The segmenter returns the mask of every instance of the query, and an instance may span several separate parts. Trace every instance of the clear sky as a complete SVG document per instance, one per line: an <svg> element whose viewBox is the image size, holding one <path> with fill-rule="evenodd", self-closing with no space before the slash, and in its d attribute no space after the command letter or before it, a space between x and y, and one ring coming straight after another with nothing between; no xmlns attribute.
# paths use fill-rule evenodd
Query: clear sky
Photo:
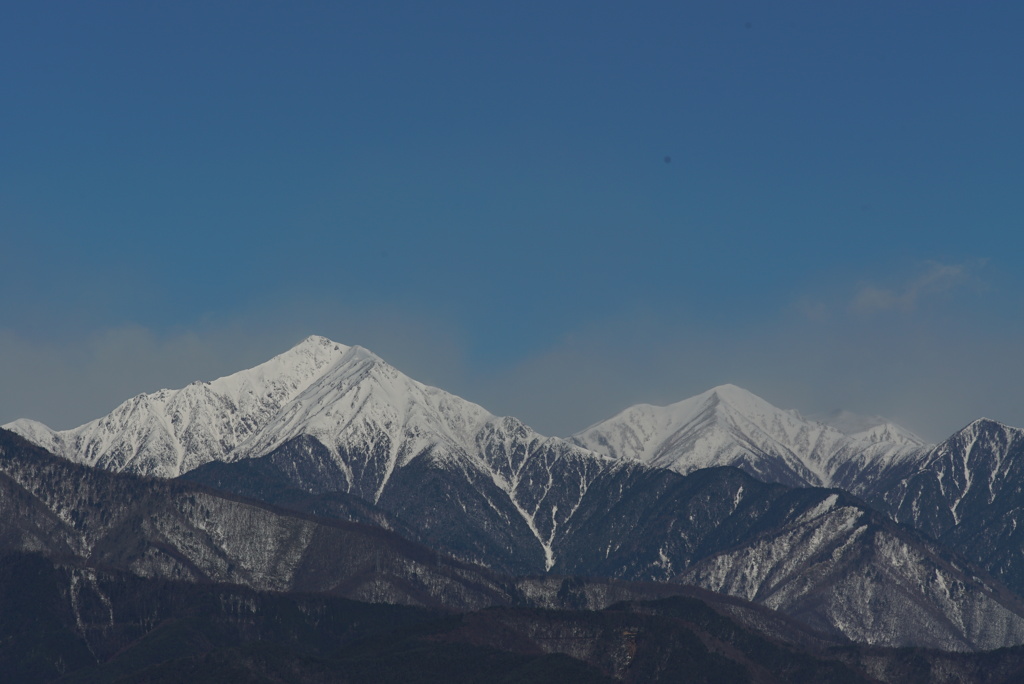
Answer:
<svg viewBox="0 0 1024 684"><path fill-rule="evenodd" d="M841 408L887 415L935 440L982 415L1024 427L1024 4L1017 2L460 2L39 2L4 2L0 23L0 423L27 416L63 429L102 415L133 394L229 373L265 359L312 333L368 347L410 375L526 421L546 434L569 434L636 402L667 403L731 381L778 405L810 413Z"/></svg>

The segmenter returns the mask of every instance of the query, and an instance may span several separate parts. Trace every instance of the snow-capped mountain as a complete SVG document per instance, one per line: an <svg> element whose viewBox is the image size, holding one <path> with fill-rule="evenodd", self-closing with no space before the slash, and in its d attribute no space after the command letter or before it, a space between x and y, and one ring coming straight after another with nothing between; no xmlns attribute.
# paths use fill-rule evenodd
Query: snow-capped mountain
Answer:
<svg viewBox="0 0 1024 684"><path fill-rule="evenodd" d="M520 558L525 537L548 568L554 562L551 549L555 531L578 504L588 482L611 461L562 440L541 436L514 418L500 418L469 401L412 380L364 348L345 346L316 335L262 365L208 383L196 382L183 389L140 395L122 404L109 415L72 430L56 432L37 422L19 420L5 427L70 460L110 470L174 478L205 464L265 457L280 465L282 478L308 491L343 491L410 515L434 515L440 527L451 512L417 493L440 471L450 506L478 511L473 524L503 531L510 538L497 549L487 545L462 549L465 557L504 566L504 560L533 568L532 558ZM408 510L429 501L428 511Z"/></svg>
<svg viewBox="0 0 1024 684"><path fill-rule="evenodd" d="M108 415L74 429L56 432L41 423L23 419L3 426L70 460L118 472L175 477L209 461L232 461L267 454L300 435L315 438L335 453L339 450L378 452L383 439L388 445L374 484L378 490L392 468L429 449L437 452L476 451L476 435L486 423L497 419L481 407L438 389L411 380L363 347L342 345L314 335L264 364L209 382L195 382L182 389L141 394L121 404ZM350 486L368 492L360 481L368 474L346 463L343 470Z"/></svg>
<svg viewBox="0 0 1024 684"><path fill-rule="evenodd" d="M849 486L862 472L899 462L922 447L915 436L889 423L870 422L851 434L779 409L739 387L725 385L668 407L636 406L573 437L573 443L540 435L513 417L498 418L478 405L409 378L366 349L313 336L261 365L212 381L136 396L103 418L59 433L33 421L19 420L5 427L72 461L120 472L175 478L200 466L260 460L253 467L308 493L344 492L374 503L406 520L416 519L425 537L469 559L509 571L523 572L555 564L554 546L559 530L578 509L591 481L622 460L685 473L715 465L735 465L763 480L787 484ZM198 477L221 482L222 475L207 468Z"/></svg>
<svg viewBox="0 0 1024 684"><path fill-rule="evenodd" d="M793 486L843 486L863 470L910 459L924 448L924 442L910 431L885 421L854 419L853 414L842 415L842 428L806 419L796 412L781 410L753 394L733 385L723 385L669 406L636 405L573 436L570 440L581 446L617 459L636 459L647 464L685 474L701 468L726 465L738 467L763 480L774 481Z"/></svg>
<svg viewBox="0 0 1024 684"><path fill-rule="evenodd" d="M135 397L107 416L70 431L55 432L36 422L18 421L9 428L71 460L109 470L189 479L237 494L297 491L311 498L344 492L385 513L433 548L511 574L539 574L546 570L649 580L687 581L770 604L838 632L870 640L876 604L857 601L837 578L857 577L861 590L883 603L902 595L917 615L936 615L943 626L922 642L886 633L877 642L972 648L1014 644L1024 637L1024 613L997 596L999 592L960 566L943 569L922 593L913 583L946 561L912 530L896 530L874 521L859 501L819 509L833 494L819 490L791 490L777 483L871 487L911 472L930 450L911 434L886 422L843 419L840 429L781 410L739 388L726 385L668 407L638 406L575 436L575 443L539 435L514 417L496 417L478 405L410 379L367 350L313 337L264 364L211 382ZM886 578L904 566L895 590L885 589ZM739 466L755 478L731 468L705 469L715 465ZM991 636L979 632L985 624L997 625ZM963 613L981 618L958 621Z"/></svg>
<svg viewBox="0 0 1024 684"><path fill-rule="evenodd" d="M468 456L482 464L502 490L520 489L522 463L508 451L508 442L549 442L513 418L500 419L476 404L410 379L364 348L344 345L313 335L291 349L258 366L209 382L195 382L182 389L142 394L128 400L106 416L71 430L55 431L38 422L23 419L3 426L70 460L115 471L174 478L205 463L265 456L301 438L322 444L344 480L340 488L373 501L379 499L392 473L425 452L436 459ZM703 467L735 465L762 479L792 485L849 487L862 471L884 469L922 454L924 442L911 432L882 419L835 413L826 423L806 419L794 411L785 411L734 385L724 385L666 407L636 405L571 437L578 450L555 440L560 450L596 452L616 460L627 459L685 474Z"/></svg>

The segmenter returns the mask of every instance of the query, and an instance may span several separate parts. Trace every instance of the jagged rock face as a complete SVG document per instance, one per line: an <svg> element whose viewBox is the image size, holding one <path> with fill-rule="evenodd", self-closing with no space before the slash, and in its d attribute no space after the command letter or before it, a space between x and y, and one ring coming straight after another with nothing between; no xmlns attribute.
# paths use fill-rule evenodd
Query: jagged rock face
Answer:
<svg viewBox="0 0 1024 684"><path fill-rule="evenodd" d="M762 514L773 498L787 489L781 486L765 484L733 468L719 468L697 471L688 476L637 465L624 464L598 478L589 489L583 503L562 533L556 546L558 562L552 570L565 574L593 574L641 581L669 581L698 559L737 543L738 508L757 508Z"/></svg>
<svg viewBox="0 0 1024 684"><path fill-rule="evenodd" d="M637 406L576 436L576 444L539 435L514 418L497 418L477 405L408 378L366 350L312 336L294 348L258 367L213 381L136 397L104 418L70 431L55 432L37 423L19 421L9 427L68 459L112 470L172 477L205 464L260 458L286 482L309 493L344 492L377 504L408 519L420 520L418 527L432 543L442 545L467 559L510 572L542 572L555 564L554 545L595 479L623 458L684 473L712 465L735 465L763 480L799 485L854 479L859 471L902 460L919 446L917 439L889 423L852 424L848 417L841 422L853 435L776 408L738 387L724 386L667 408Z"/></svg>
<svg viewBox="0 0 1024 684"><path fill-rule="evenodd" d="M612 577L625 580L685 582L765 604L831 633L887 646L908 644L960 650L1014 645L1024 640L1024 610L1011 595L975 576L965 564L948 560L939 549L911 531L888 523L884 517L843 493L826 490L797 490L761 482L733 468L706 469L687 476L625 462L596 474L564 523L556 527L552 545L553 573ZM417 534L464 557L476 553L511 567L540 573L544 562L533 537L512 509L501 510L486 502L490 484L452 477L450 468L423 457L399 473L379 504L417 527Z"/></svg>
<svg viewBox="0 0 1024 684"><path fill-rule="evenodd" d="M547 450L587 461L595 451L613 460L634 460L685 474L701 468L723 465L740 467L760 479L796 486L840 486L852 490L861 476L903 462L921 450L922 440L889 422L834 416L835 427L806 419L791 411L782 411L740 388L727 384L668 407L635 406L572 437L576 447L542 437L513 418L497 418L476 404L410 379L365 349L345 346L315 335L264 364L208 383L196 382L181 390L164 390L127 401L107 416L75 429L57 432L33 421L21 420L5 426L67 459L112 470L174 477L210 461L232 461L303 449L321 451L306 455L308 463L319 462L315 479L373 502L382 496L392 474L425 453L450 462L475 461L472 467L490 477L528 512L536 493L525 491L545 479L522 478L535 470L540 443ZM551 536L542 528L559 522L546 514L523 518L536 528L538 541Z"/></svg>
<svg viewBox="0 0 1024 684"><path fill-rule="evenodd" d="M924 441L892 423L874 421L854 423L847 417L838 423L849 433L827 424L805 419L794 411L783 411L748 392L732 385L724 385L667 407L636 405L573 436L572 441L581 446L617 459L635 459L650 465L686 474L698 469L726 465L740 468L761 480L795 486L840 486L864 470L908 458L920 451Z"/></svg>

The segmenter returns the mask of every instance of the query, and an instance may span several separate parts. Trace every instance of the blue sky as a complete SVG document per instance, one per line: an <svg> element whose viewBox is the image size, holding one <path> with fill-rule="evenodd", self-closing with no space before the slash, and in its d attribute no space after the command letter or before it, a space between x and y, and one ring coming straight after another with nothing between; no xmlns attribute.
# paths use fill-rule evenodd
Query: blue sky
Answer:
<svg viewBox="0 0 1024 684"><path fill-rule="evenodd" d="M64 428L99 416L132 394L224 374L261 361L313 332L369 347L409 374L557 434L568 434L635 402L669 403L724 382L739 383L778 405L810 412L840 408L889 415L936 440L982 414L1024 427L1024 281L1020 266L1024 245L1024 7L1012 2L865 2L850 3L488 3L8 2L0 12L0 234L0 424L24 415Z"/></svg>

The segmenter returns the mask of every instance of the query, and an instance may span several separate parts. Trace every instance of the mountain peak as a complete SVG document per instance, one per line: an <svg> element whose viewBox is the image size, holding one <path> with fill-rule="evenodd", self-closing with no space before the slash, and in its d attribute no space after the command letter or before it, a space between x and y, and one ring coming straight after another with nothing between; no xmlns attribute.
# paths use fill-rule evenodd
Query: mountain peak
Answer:
<svg viewBox="0 0 1024 684"><path fill-rule="evenodd" d="M326 337L314 334L308 336L298 343L292 349L324 347L335 346L343 346Z"/></svg>
<svg viewBox="0 0 1024 684"><path fill-rule="evenodd" d="M910 445L925 446L928 442L912 431L884 417L875 415L867 416L843 409L839 409L827 414L813 414L811 419L834 428L846 436L875 442L886 441Z"/></svg>
<svg viewBox="0 0 1024 684"><path fill-rule="evenodd" d="M273 358L286 357L293 357L316 356L338 352L343 352L349 349L348 345L343 345L323 336L315 335L310 335L281 354Z"/></svg>
<svg viewBox="0 0 1024 684"><path fill-rule="evenodd" d="M311 335L286 351L258 365L215 380L211 384L215 386L227 386L240 383L261 385L294 379L300 382L309 381L340 360L352 348L321 336Z"/></svg>
<svg viewBox="0 0 1024 684"><path fill-rule="evenodd" d="M726 400L743 400L754 395L748 391L740 387L730 383L714 386L697 396L704 397L715 397Z"/></svg>
<svg viewBox="0 0 1024 684"><path fill-rule="evenodd" d="M702 393L697 397L710 399L715 398L723 402L741 409L748 407L755 406L762 407L771 405L768 402L750 391L730 383L720 385L716 386Z"/></svg>
<svg viewBox="0 0 1024 684"><path fill-rule="evenodd" d="M805 420L794 410L786 410L780 409L758 395L734 384L722 384L693 397L681 401L664 408L672 413L681 424L688 423L697 415L710 408L724 420L735 420L760 422L764 420L773 420L776 415L786 414L800 421Z"/></svg>
<svg viewBox="0 0 1024 684"><path fill-rule="evenodd" d="M975 420L970 423L953 435L953 438L960 436L998 433L1021 432L1020 428L1012 427L1000 422L986 417L982 417Z"/></svg>
<svg viewBox="0 0 1024 684"><path fill-rule="evenodd" d="M370 350L359 345L344 345L322 336L312 334L287 351L275 357L266 363L249 370L240 372L240 374L249 374L268 364L277 365L280 371L286 374L303 371L303 367L309 367L307 371L319 376L331 372L330 368L336 366L344 368L380 365L390 367L382 358Z"/></svg>

